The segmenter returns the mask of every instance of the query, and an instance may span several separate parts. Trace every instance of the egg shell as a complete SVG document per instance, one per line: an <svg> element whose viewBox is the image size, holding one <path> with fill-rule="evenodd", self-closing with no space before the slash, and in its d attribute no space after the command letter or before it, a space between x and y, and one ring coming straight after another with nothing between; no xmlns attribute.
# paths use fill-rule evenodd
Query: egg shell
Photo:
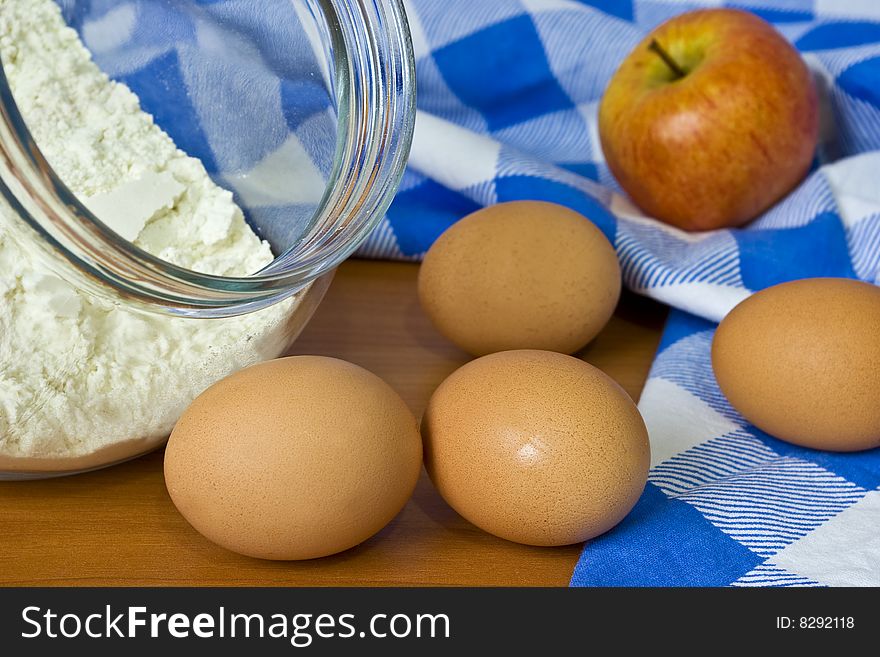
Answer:
<svg viewBox="0 0 880 657"><path fill-rule="evenodd" d="M174 504L191 525L208 539L232 551L258 558L288 560L321 557L353 547L379 531L401 510L414 489L421 467L422 450L417 421L401 398L377 376L351 363L326 357L296 356L255 365L223 379L202 393L183 414L170 437L165 454L165 481Z"/></svg>
<svg viewBox="0 0 880 657"><path fill-rule="evenodd" d="M800 446L833 451L854 451L880 446L880 288L851 279L817 278L783 283L756 293L737 305L719 325L712 343L712 362L718 384L732 405L750 422L770 435Z"/></svg>
<svg viewBox="0 0 880 657"><path fill-rule="evenodd" d="M622 275L614 249L599 229L582 215L560 205L536 201L516 201L494 205L477 211L455 223L438 238L426 255L419 273L418 290L422 307L440 332L468 353L479 355L505 350L529 348L574 353L593 339L610 319L620 295Z"/></svg>
<svg viewBox="0 0 880 657"><path fill-rule="evenodd" d="M459 514L489 533L516 542L541 546L567 545L590 539L612 528L633 508L646 483L650 458L647 429L634 403L620 386L598 369L574 357L546 351L518 350L488 355L464 365L444 381L431 398L422 422L426 469L441 495Z"/></svg>

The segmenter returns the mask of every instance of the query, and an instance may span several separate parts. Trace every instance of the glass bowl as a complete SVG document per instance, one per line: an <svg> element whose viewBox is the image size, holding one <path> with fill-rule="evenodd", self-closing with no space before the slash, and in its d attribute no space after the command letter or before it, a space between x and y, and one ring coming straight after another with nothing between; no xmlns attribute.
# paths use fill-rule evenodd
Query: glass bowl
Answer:
<svg viewBox="0 0 880 657"><path fill-rule="evenodd" d="M409 151L416 111L412 50L403 9L397 0L266 0L258 3L160 2L153 0L7 0L0 11L0 294L4 301L0 333L0 478L28 478L71 474L124 461L161 446L180 413L205 387L238 369L283 354L310 317L326 289L335 267L355 250L382 217L398 185ZM80 42L90 51L93 64L85 59Z"/></svg>

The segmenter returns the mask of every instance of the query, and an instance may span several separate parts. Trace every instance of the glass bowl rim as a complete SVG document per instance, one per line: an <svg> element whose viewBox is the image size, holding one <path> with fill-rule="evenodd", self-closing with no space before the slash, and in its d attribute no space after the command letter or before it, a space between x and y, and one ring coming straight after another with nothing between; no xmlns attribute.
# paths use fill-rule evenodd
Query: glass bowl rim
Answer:
<svg viewBox="0 0 880 657"><path fill-rule="evenodd" d="M309 225L313 228L260 272L244 277L214 276L179 267L152 255L124 239L94 216L55 174L32 137L18 109L3 69L0 65L0 193L29 228L29 238L38 240L39 252L53 268L74 275L78 286L106 295L109 288L126 301L147 310L192 317L223 317L255 311L288 297L337 266L355 250L382 219L403 175L413 136L415 117L415 66L412 45L402 0L304 0L310 12L319 12L330 31L339 121L336 155L323 197Z"/></svg>

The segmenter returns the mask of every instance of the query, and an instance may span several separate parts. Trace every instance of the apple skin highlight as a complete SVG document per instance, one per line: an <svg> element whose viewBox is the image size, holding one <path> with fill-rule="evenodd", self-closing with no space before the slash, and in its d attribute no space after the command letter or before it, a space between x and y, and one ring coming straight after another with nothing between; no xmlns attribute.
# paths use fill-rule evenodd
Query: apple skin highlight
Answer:
<svg viewBox="0 0 880 657"><path fill-rule="evenodd" d="M672 225L693 231L740 226L760 215L794 188L809 171L818 139L818 98L811 74L799 53L766 21L748 12L731 9L706 9L680 15L659 26L627 56L609 83L599 107L599 133L606 161L615 179L645 213ZM679 77L651 45L656 41L687 75Z"/></svg>

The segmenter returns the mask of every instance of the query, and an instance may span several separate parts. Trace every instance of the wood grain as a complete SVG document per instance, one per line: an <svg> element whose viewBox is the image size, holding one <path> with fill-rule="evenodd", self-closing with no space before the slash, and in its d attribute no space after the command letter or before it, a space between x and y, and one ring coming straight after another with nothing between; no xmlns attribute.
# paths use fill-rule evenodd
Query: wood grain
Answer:
<svg viewBox="0 0 880 657"><path fill-rule="evenodd" d="M333 557L306 562L268 562L238 556L213 545L198 535L174 509L163 485L161 451L113 468L80 476L50 480L0 483L0 585L566 585L581 547L535 548L510 543L482 532L451 511L423 475L411 501L391 524L365 544ZM416 413L421 413L434 387L469 358L436 333L419 308L415 292L416 265L349 260L340 268L324 302L290 353L324 354L349 360L376 372L397 390ZM618 380L635 399L639 394L656 348L665 312L661 306L642 298L625 295L611 323L580 355Z"/></svg>

